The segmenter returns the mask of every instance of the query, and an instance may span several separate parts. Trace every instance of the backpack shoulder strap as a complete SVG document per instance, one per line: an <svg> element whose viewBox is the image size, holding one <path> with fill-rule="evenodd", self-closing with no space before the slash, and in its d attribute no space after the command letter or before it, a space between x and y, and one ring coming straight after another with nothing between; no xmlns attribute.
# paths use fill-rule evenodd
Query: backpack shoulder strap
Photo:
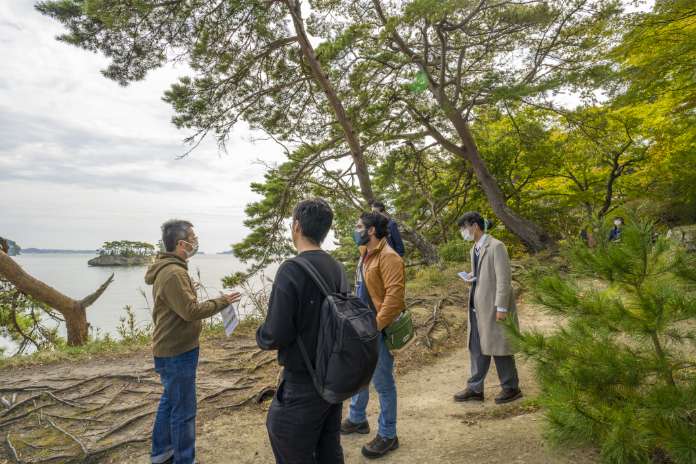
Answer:
<svg viewBox="0 0 696 464"><path fill-rule="evenodd" d="M309 260L300 256L297 256L289 260L300 266L310 277L319 288L325 298L335 292L330 292L326 283L314 266ZM303 340L299 332L297 334L297 340L303 360L312 378L315 387L320 394L323 391L320 379L317 378L316 370L311 361Z"/></svg>
<svg viewBox="0 0 696 464"><path fill-rule="evenodd" d="M297 264L307 273L317 286L324 295L324 297L328 296L336 292L330 291L328 286L323 278L311 262L305 258L300 256L297 256L289 260Z"/></svg>
<svg viewBox="0 0 696 464"><path fill-rule="evenodd" d="M339 264L341 274L340 279L340 293L344 295L348 295L351 293L346 275L345 267L341 264Z"/></svg>

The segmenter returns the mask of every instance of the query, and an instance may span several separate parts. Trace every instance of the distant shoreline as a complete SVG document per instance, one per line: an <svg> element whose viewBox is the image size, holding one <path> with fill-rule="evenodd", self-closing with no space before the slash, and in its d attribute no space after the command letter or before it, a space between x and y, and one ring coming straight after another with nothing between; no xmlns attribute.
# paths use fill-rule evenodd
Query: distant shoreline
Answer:
<svg viewBox="0 0 696 464"><path fill-rule="evenodd" d="M42 249L33 248L29 249L22 249L20 254L15 256L30 255L43 255L54 254L77 255L77 254L84 255L97 255L99 254L98 250L80 250L58 249ZM217 252L213 253L207 252L198 252L195 256L234 256L232 252Z"/></svg>
<svg viewBox="0 0 696 464"><path fill-rule="evenodd" d="M97 250L80 250L58 249L46 249L28 248L21 250L21 254L97 254Z"/></svg>

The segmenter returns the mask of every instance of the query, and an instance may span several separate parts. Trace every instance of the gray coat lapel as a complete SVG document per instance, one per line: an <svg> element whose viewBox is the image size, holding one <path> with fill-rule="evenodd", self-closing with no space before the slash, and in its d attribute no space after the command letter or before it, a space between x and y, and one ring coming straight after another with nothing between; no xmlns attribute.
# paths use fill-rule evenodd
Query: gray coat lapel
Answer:
<svg viewBox="0 0 696 464"><path fill-rule="evenodd" d="M481 247L481 248L478 260L479 266L478 264L478 269L480 272L482 261L490 244L490 235L487 235Z"/></svg>

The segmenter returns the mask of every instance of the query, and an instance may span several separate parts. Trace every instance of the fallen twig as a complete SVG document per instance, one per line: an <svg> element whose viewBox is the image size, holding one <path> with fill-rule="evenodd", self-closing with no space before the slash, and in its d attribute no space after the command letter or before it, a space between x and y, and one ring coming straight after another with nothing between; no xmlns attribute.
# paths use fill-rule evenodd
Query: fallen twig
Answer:
<svg viewBox="0 0 696 464"><path fill-rule="evenodd" d="M89 454L84 444L76 437L72 434L66 430L60 427L56 424L49 418L46 419L50 425L70 438L79 446L85 458Z"/></svg>
<svg viewBox="0 0 696 464"><path fill-rule="evenodd" d="M254 372L260 368L275 361L277 357L273 356L256 364L251 370L251 372Z"/></svg>
<svg viewBox="0 0 696 464"><path fill-rule="evenodd" d="M140 403L133 405L124 407L120 407L116 410L108 410L104 411L97 416L98 417L102 417L105 415L113 413L117 413L126 412L138 409L152 404L152 402L142 402L144 403Z"/></svg>
<svg viewBox="0 0 696 464"><path fill-rule="evenodd" d="M125 420L108 430L105 434L100 437L97 441L101 441L113 434L124 428L134 422L140 419L156 413L156 409L151 411L148 411L129 418Z"/></svg>
<svg viewBox="0 0 696 464"><path fill-rule="evenodd" d="M239 367L236 367L232 368L218 368L213 370L212 372L215 373L236 373L243 372L247 370L246 368Z"/></svg>
<svg viewBox="0 0 696 464"><path fill-rule="evenodd" d="M254 393L254 394L250 396L239 402L226 405L217 406L216 408L220 410L223 409L233 409L238 408L248 403L256 398L257 394L258 393Z"/></svg>
<svg viewBox="0 0 696 464"><path fill-rule="evenodd" d="M120 390L116 392L112 398L111 398L105 403L98 408L96 409L102 409L107 407L111 405L120 394L127 388L129 384L125 384Z"/></svg>
<svg viewBox="0 0 696 464"><path fill-rule="evenodd" d="M6 441L11 452L13 457L17 463L21 463L22 462L20 459L16 449L13 445L10 438L10 433L8 433L6 437Z"/></svg>
<svg viewBox="0 0 696 464"><path fill-rule="evenodd" d="M105 421L103 420L94 418L84 417L66 416L54 414L44 413L41 414L45 417L49 417L66 420L78 421L95 422L103 423Z"/></svg>
<svg viewBox="0 0 696 464"><path fill-rule="evenodd" d="M33 395L19 402L14 404L8 409L4 411L3 412L0 416L0 417L4 417L8 415L14 410L23 405L27 403L35 400L41 397L43 393L38 393L40 394Z"/></svg>
<svg viewBox="0 0 696 464"><path fill-rule="evenodd" d="M112 444L105 447L92 450L87 457L89 458L93 458L99 455L106 453L122 446L127 445L133 443L140 443L149 441L150 437L139 437L137 438L131 438L120 441Z"/></svg>
<svg viewBox="0 0 696 464"><path fill-rule="evenodd" d="M138 389L126 388L121 391L121 393L122 393L143 394L148 395L155 393L153 390L142 390Z"/></svg>
<svg viewBox="0 0 696 464"><path fill-rule="evenodd" d="M416 298L412 300L409 300L406 305L405 309L408 309L420 303L422 303L425 301L421 298Z"/></svg>
<svg viewBox="0 0 696 464"><path fill-rule="evenodd" d="M53 406L52 404L45 404L40 406L39 406L25 412L21 414L8 419L0 423L0 429L6 426L14 423L46 407Z"/></svg>
<svg viewBox="0 0 696 464"><path fill-rule="evenodd" d="M439 321L439 312L443 303L447 297L441 299L434 305L432 314L426 323L430 323L429 327L424 336L425 342L428 348L432 350L432 342L430 336L435 327ZM448 334L449 336L449 329Z"/></svg>
<svg viewBox="0 0 696 464"><path fill-rule="evenodd" d="M56 401L63 404L68 406L73 407L80 409L87 409L83 406L77 403L72 402L72 401L59 398L51 392L43 392L46 394Z"/></svg>
<svg viewBox="0 0 696 464"><path fill-rule="evenodd" d="M212 399L226 392L231 391L236 391L245 390L251 388L251 385L234 385L236 386L226 387L214 393L208 395L200 399L199 401L204 401Z"/></svg>
<svg viewBox="0 0 696 464"><path fill-rule="evenodd" d="M69 398L69 400L73 401L75 400L89 398L87 397L93 396L111 387L112 386L111 384L107 384L97 389L78 396Z"/></svg>

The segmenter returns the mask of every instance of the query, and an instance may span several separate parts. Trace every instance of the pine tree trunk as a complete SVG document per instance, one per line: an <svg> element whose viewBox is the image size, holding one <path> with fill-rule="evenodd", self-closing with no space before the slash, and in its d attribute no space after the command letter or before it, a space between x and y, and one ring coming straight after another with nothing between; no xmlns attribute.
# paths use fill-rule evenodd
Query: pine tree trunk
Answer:
<svg viewBox="0 0 696 464"><path fill-rule="evenodd" d="M422 235L416 231L406 226L405 227L402 222L400 225L403 238L413 245L417 249L426 265L432 265L440 262L440 258L436 247Z"/></svg>
<svg viewBox="0 0 696 464"><path fill-rule="evenodd" d="M473 170L482 189L494 213L512 233L516 235L529 251L538 252L548 247L553 242L540 226L514 212L507 204L505 197L496 180L491 174L480 154L468 124L457 111L446 111L447 114L463 143L461 148L457 153L471 163Z"/></svg>
<svg viewBox="0 0 696 464"><path fill-rule="evenodd" d="M337 121L342 128L346 141L349 146L362 194L368 204L375 200L367 165L359 138L334 87L329 80L320 63L306 33L301 13L300 1L294 0L286 0L285 2L290 12L303 56L308 62L313 76L325 94L331 106Z"/></svg>
<svg viewBox="0 0 696 464"><path fill-rule="evenodd" d="M428 121L422 121L428 128L431 135L447 150L471 163L474 172L485 195L493 211L509 230L519 238L529 251L536 252L543 250L553 243L544 230L533 222L519 215L508 207L504 196L497 182L491 174L479 153L468 123L456 107L441 90L444 82L436 82L430 73L428 67L427 59L414 52L396 30L392 30L392 36L402 53L420 67L421 71L428 75L428 87L431 94L436 100L460 138L462 145L456 145L449 141L430 125ZM373 7L385 28L389 22L379 0L372 0Z"/></svg>
<svg viewBox="0 0 696 464"><path fill-rule="evenodd" d="M84 345L88 338L88 324L86 316L86 309L97 300L114 279L113 274L93 293L81 300L74 300L48 285L26 273L21 267L4 252L0 251L0 275L11 283L22 293L56 310L64 317L67 331L68 344L72 346Z"/></svg>

